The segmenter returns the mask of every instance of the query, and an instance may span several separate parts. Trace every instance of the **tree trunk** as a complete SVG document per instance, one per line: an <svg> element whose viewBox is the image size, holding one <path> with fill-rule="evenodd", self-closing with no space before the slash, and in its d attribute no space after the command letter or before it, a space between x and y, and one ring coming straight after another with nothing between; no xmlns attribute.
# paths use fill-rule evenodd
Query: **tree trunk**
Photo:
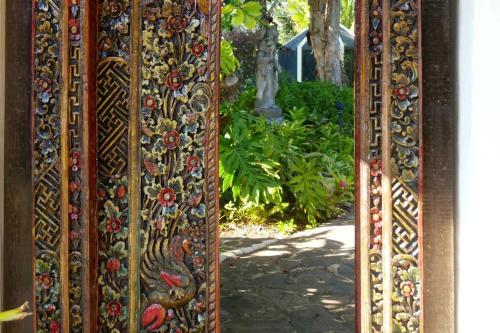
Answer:
<svg viewBox="0 0 500 333"><path fill-rule="evenodd" d="M340 58L340 45L339 41L340 33L340 0L309 0L310 12L310 26L309 31L312 49L316 62L316 75L319 80L332 82L337 85L343 85L342 74L342 70Z"/></svg>

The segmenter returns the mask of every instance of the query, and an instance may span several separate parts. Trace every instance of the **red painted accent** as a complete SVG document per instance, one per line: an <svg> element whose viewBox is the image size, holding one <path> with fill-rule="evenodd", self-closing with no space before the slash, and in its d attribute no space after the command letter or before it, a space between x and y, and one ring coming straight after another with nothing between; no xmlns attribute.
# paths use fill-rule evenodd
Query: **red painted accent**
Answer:
<svg viewBox="0 0 500 333"><path fill-rule="evenodd" d="M180 287L181 283L181 278L179 275L175 275L164 272L161 272L160 274L160 278L170 287Z"/></svg>
<svg viewBox="0 0 500 333"><path fill-rule="evenodd" d="M141 323L142 327L147 327L151 331L156 330L162 326L165 321L166 317L166 311L161 305L157 304L152 304L146 308L142 314Z"/></svg>

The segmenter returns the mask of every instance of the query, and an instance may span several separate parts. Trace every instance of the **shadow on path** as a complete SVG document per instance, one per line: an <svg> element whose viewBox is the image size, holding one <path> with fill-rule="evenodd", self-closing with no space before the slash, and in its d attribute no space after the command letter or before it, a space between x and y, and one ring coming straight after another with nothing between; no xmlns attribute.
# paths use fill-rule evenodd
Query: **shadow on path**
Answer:
<svg viewBox="0 0 500 333"><path fill-rule="evenodd" d="M221 316L223 333L267 332L300 333L354 333L354 228L352 215L347 224L333 221L320 227L322 231L311 236L290 237L279 241L261 250L237 259L230 259L221 265Z"/></svg>

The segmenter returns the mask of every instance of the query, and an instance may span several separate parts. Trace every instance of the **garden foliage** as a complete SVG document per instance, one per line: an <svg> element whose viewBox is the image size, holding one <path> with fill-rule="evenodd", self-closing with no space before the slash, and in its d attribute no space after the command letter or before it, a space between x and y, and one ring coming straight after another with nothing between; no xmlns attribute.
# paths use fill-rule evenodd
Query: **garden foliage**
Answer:
<svg viewBox="0 0 500 333"><path fill-rule="evenodd" d="M283 80L280 85L280 91L277 101L285 114L285 121L280 124L270 124L252 113L255 96L255 89L245 90L235 103L222 103L221 112L220 166L221 190L221 203L223 219L247 222L277 222L282 228L293 229L295 224L302 226L314 226L342 212L353 200L354 169L353 164L353 94L351 88L339 88L328 83L314 82L294 83ZM338 102L342 102L345 107L343 114L343 130L339 129Z"/></svg>

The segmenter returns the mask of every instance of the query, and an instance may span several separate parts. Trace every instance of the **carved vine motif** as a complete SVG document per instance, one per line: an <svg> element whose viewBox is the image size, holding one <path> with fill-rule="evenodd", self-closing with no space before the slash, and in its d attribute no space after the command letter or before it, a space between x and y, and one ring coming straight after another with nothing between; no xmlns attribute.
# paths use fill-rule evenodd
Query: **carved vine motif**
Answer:
<svg viewBox="0 0 500 333"><path fill-rule="evenodd" d="M372 303L372 328L373 332L381 332L382 328L382 319L383 301L382 296L383 290L382 257L381 253L382 245L382 204L381 200L382 196L381 182L382 174L382 164L381 160L373 159L370 162L370 179L371 183L370 188L370 208L371 228L370 251L371 281Z"/></svg>
<svg viewBox="0 0 500 333"><path fill-rule="evenodd" d="M206 248L205 135L206 117L212 102L212 89L208 82L207 55L208 23L207 19L208 9L207 2L151 0L142 6L142 74L141 145L143 195L142 200L142 227L143 247L141 255L141 324L143 331L202 332L206 324Z"/></svg>
<svg viewBox="0 0 500 333"><path fill-rule="evenodd" d="M109 57L117 57L128 61L130 57L130 18L131 8L129 0L99 0L99 30L98 34L99 52L99 58L102 59Z"/></svg>
<svg viewBox="0 0 500 333"><path fill-rule="evenodd" d="M60 115L60 91L59 87L60 65L60 28L59 24L60 8L60 0L38 0L34 5L35 34L34 67L34 163L33 167L34 185L34 219L36 256L35 267L36 323L37 330L45 332L59 331L61 320L61 303L59 253L61 235L60 230L61 226L60 205L61 198L60 187Z"/></svg>
<svg viewBox="0 0 500 333"><path fill-rule="evenodd" d="M128 207L129 203L128 192L128 105L129 93L128 66L120 61L111 60L100 62L98 75L100 89L98 95L98 148L99 166L98 170L99 228L99 269L98 273L99 293L100 332L118 332L125 331L128 326L128 219Z"/></svg>
<svg viewBox="0 0 500 333"><path fill-rule="evenodd" d="M392 261L393 278L394 288L392 297L393 303L393 313L394 323L393 332L420 332L420 285L419 268L418 263L415 257L410 255L395 255Z"/></svg>
<svg viewBox="0 0 500 333"><path fill-rule="evenodd" d="M370 250L370 264L371 284L372 298L371 303L372 309L372 333L378 333L382 332L383 310L383 280L382 255L380 250Z"/></svg>
<svg viewBox="0 0 500 333"><path fill-rule="evenodd" d="M69 0L69 21L67 22L69 30L69 49L70 61L68 70L69 72L69 125L69 136L70 140L69 145L70 150L68 156L69 160L68 164L69 170L69 202L70 244L69 269L70 299L70 323L72 332L82 332L82 326L82 252L81 189L81 170L80 166L81 152L81 125L82 121L80 95L81 97L80 79L81 34L80 13L81 9L79 0Z"/></svg>
<svg viewBox="0 0 500 333"><path fill-rule="evenodd" d="M98 40L99 46L97 119L98 117L98 172L99 264L98 273L99 295L99 332L119 333L127 331L129 318L128 307L128 267L129 247L128 231L129 223L128 212L129 204L128 181L128 141L130 90L130 74L128 62L130 57L130 17L131 9L129 0L99 0L99 23Z"/></svg>
<svg viewBox="0 0 500 333"><path fill-rule="evenodd" d="M116 333L126 331L128 324L128 312L127 308L128 292L128 216L127 177L116 175L100 181L99 186L99 270L98 284L100 288L99 295L99 313L100 317L99 324L99 331Z"/></svg>
<svg viewBox="0 0 500 333"><path fill-rule="evenodd" d="M418 257L418 223L419 215L418 206L419 130L418 118L419 111L418 42L418 9L416 0L391 0L391 7L392 91L392 152L393 230L393 327L395 332L420 332L420 287Z"/></svg>
<svg viewBox="0 0 500 333"><path fill-rule="evenodd" d="M418 155L419 150L418 143L418 119L419 107L418 74L417 34L418 30L417 13L417 5L415 0L392 0L391 22L392 70L393 105L392 110L392 135L393 151L392 166L397 175L401 177L403 181L410 184L417 191L418 168L419 164Z"/></svg>
<svg viewBox="0 0 500 333"><path fill-rule="evenodd" d="M371 275L372 331L376 333L382 331L382 319L383 303L382 295L383 291L382 268L382 257L381 253L382 245L382 196L381 181L382 175L381 146L382 128L381 124L382 112L382 70L383 34L382 11L382 0L370 0L369 5L368 39L369 57L369 121L370 165L370 237L370 257Z"/></svg>

